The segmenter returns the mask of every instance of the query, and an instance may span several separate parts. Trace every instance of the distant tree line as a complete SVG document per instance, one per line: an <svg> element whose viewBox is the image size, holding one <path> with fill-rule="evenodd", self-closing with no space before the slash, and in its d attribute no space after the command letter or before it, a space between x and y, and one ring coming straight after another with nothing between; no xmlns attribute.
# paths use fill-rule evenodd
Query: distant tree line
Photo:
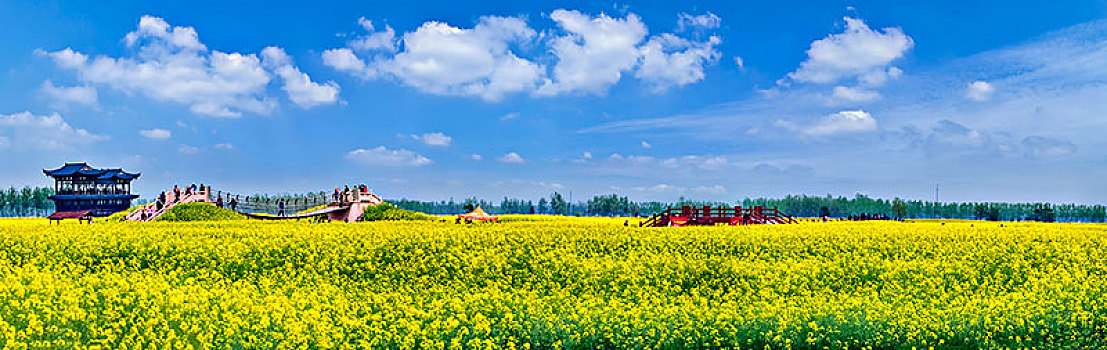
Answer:
<svg viewBox="0 0 1107 350"><path fill-rule="evenodd" d="M895 218L931 218L997 220L1010 221L1029 220L1033 221L1094 222L1104 222L1107 218L1107 207L1099 205L1032 203L970 202L952 202L946 203L912 200L904 200L897 198L890 200L873 198L859 194L852 198L827 196L787 196L781 199L745 199L739 203L743 206L759 205L769 207L777 207L790 215L802 217L843 217L862 214L880 214Z"/></svg>
<svg viewBox="0 0 1107 350"><path fill-rule="evenodd" d="M490 214L544 214L582 216L648 216L670 207L711 205L712 206L775 207L795 217L820 217L841 218L860 215L881 215L898 219L923 218L969 219L1017 221L1022 220L1076 222L1107 222L1107 207L1100 205L980 202L946 203L912 200L873 198L858 194L852 198L828 196L789 195L783 198L748 198L734 203L694 201L683 198L675 202L636 202L615 194L594 196L583 202L569 203L562 194L555 192L548 198L541 198L537 202L522 199L504 198L496 203L476 198L431 202L404 199L387 201L400 208L434 214L455 214L467 212L478 206Z"/></svg>
<svg viewBox="0 0 1107 350"><path fill-rule="evenodd" d="M54 203L48 197L54 194L53 188L37 188L25 187L21 189L11 187L6 190L0 190L0 217L24 217L45 216L54 212Z"/></svg>
<svg viewBox="0 0 1107 350"><path fill-rule="evenodd" d="M581 216L632 216L649 215L674 205L725 205L725 203L693 201L682 199L676 202L630 202L628 198L615 195L600 195L583 202L571 203L560 193L554 192L547 198L541 198L536 201L504 197L498 203L473 197L459 201L452 199L445 201L421 201L405 199L390 199L386 201L402 209L417 211L431 214L444 215L467 213L479 206L486 212L492 214L543 214Z"/></svg>
<svg viewBox="0 0 1107 350"><path fill-rule="evenodd" d="M970 219L1014 221L1025 220L1052 222L1107 222L1107 208L1103 205L1061 204L1041 203L957 202L944 203L927 201L873 198L858 194L852 198L828 196L789 195L783 198L748 198L734 203L695 201L682 198L674 202L660 202L656 201L636 202L615 194L594 196L586 201L571 203L560 193L554 192L547 198L541 198L536 201L504 197L498 203L473 197L458 201L451 199L447 201L386 200L402 209L442 215L465 213L479 207L491 214L543 214L581 216L648 216L670 207L711 205L716 206L730 205L775 207L795 217L822 217L841 218L865 214L872 215L877 214L899 219L922 218ZM46 216L54 211L53 202L47 198L53 194L53 189L44 187L26 187L19 189L13 187L0 191L0 217ZM298 194L283 193L275 195L253 194L251 198L267 199L330 198L330 193L323 191ZM135 204L147 202L141 199Z"/></svg>

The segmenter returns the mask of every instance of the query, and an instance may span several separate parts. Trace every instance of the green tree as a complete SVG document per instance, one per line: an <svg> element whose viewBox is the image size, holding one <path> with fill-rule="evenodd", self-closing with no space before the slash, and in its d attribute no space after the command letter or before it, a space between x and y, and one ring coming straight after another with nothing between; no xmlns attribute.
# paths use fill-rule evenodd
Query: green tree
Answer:
<svg viewBox="0 0 1107 350"><path fill-rule="evenodd" d="M554 192L551 196L550 200L550 204L551 210L553 214L562 215L568 214L568 204L562 195L558 192Z"/></svg>
<svg viewBox="0 0 1107 350"><path fill-rule="evenodd" d="M901 220L907 217L908 213L906 203L900 198L896 197L892 202L891 209L892 215L896 220Z"/></svg>
<svg viewBox="0 0 1107 350"><path fill-rule="evenodd" d="M479 204L478 200L475 198L469 198L467 199L466 199L463 205L463 211L466 213L473 211Z"/></svg>
<svg viewBox="0 0 1107 350"><path fill-rule="evenodd" d="M1034 205L1033 214L1028 217L1027 220L1045 222L1055 222L1056 220L1055 212L1051 205L1047 203L1039 203Z"/></svg>
<svg viewBox="0 0 1107 350"><path fill-rule="evenodd" d="M537 212L540 214L544 214L548 212L548 203L546 199L547 198L540 198L537 205Z"/></svg>

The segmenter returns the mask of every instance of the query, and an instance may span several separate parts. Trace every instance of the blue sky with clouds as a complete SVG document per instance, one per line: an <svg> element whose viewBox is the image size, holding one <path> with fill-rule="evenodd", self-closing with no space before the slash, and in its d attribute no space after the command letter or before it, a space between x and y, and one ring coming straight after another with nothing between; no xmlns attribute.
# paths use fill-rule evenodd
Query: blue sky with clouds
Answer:
<svg viewBox="0 0 1107 350"><path fill-rule="evenodd" d="M942 184L942 200L1102 202L1107 194L1107 156L1103 134L1107 132L1107 4L1102 1L1041 3L997 1L865 2L536 2L302 3L228 4L224 2L0 2L0 184L49 185L39 171L70 161L89 161L95 166L119 166L144 173L134 188L147 195L173 183L203 182L238 192L298 192L364 182L391 198L537 197L572 190L577 198L615 192L640 200L690 198L722 200L804 193L933 199L934 184Z"/></svg>

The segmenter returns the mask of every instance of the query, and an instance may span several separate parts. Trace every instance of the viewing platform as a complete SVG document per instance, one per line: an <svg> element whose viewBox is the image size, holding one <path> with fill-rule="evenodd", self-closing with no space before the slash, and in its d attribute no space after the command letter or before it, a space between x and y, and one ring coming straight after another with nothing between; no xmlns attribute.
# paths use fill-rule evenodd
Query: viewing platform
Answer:
<svg viewBox="0 0 1107 350"><path fill-rule="evenodd" d="M131 202L140 196L131 193L131 182L139 177L140 173L130 173L120 169L101 169L93 168L86 163L67 163L58 169L50 170L43 170L44 174L55 180L54 194L49 197L55 204L56 212L87 212L88 216L103 217L130 208Z"/></svg>

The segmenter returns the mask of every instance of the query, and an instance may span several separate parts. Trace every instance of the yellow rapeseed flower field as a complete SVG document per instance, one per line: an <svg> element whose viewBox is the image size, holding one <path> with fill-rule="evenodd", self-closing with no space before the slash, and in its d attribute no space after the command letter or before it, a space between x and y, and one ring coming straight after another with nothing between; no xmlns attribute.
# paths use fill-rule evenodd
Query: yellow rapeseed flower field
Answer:
<svg viewBox="0 0 1107 350"><path fill-rule="evenodd" d="M842 222L731 227L625 228L622 219L589 219L509 216L500 224L462 225L434 221L319 224L251 221L176 223L111 223L50 225L44 220L0 220L0 348L165 349L229 349L502 348L521 349L574 348L794 348L842 349L871 348L1107 348L1107 225L957 222L953 223Z"/></svg>

